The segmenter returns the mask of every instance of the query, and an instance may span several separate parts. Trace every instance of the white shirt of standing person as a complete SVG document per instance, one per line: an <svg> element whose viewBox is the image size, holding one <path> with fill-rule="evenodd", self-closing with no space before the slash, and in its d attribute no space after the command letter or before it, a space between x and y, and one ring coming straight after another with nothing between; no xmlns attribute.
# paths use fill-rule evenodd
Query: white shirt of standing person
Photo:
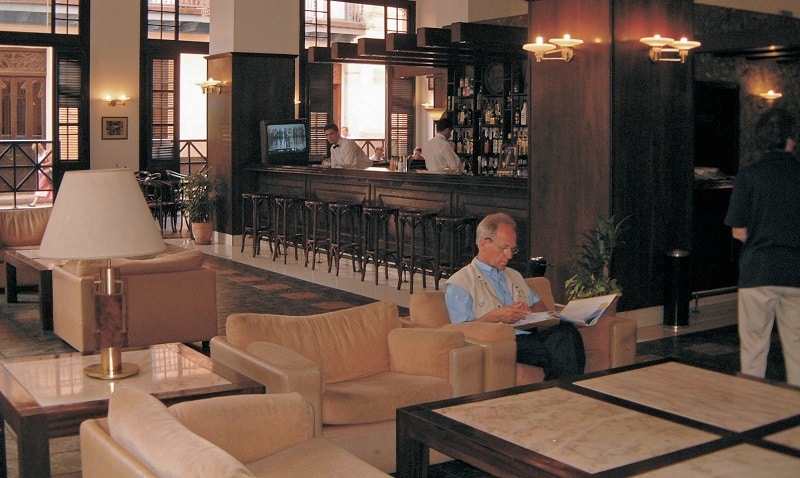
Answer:
<svg viewBox="0 0 800 478"><path fill-rule="evenodd" d="M371 163L365 152L353 141L345 138L340 138L338 142L332 145L331 150L331 168L361 169L365 169L371 166Z"/></svg>
<svg viewBox="0 0 800 478"><path fill-rule="evenodd" d="M426 169L430 171L449 172L459 172L460 159L453 149L452 145L442 132L437 132L434 137L429 140L423 148L423 152L425 159Z"/></svg>

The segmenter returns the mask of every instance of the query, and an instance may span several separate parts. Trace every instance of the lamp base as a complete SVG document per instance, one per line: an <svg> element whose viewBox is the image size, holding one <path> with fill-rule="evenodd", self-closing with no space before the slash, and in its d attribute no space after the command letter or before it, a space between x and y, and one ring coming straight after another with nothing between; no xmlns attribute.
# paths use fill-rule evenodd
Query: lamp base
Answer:
<svg viewBox="0 0 800 478"><path fill-rule="evenodd" d="M101 348L101 363L88 366L84 369L84 373L88 376L94 378L109 380L126 378L138 374L140 369L137 364L129 363L123 363L121 360L121 352L119 348L113 347Z"/></svg>

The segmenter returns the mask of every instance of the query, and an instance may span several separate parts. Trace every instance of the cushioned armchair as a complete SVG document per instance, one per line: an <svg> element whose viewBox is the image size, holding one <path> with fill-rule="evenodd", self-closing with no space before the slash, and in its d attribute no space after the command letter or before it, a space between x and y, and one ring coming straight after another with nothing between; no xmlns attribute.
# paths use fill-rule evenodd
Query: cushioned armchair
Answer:
<svg viewBox="0 0 800 478"><path fill-rule="evenodd" d="M514 328L506 324L473 322L454 324L450 322L443 291L419 291L411 295L410 310L410 317L404 320L404 326L413 328L426 327L462 330L468 341L480 345L484 354L483 370L484 382L484 390L488 391L512 386L540 382L545 378L541 368L516 363L516 348ZM606 314L595 326L579 328L585 346L587 363L585 373L631 364L635 361L636 335L637 324L635 320ZM525 278L528 284L539 296L549 310L555 310L556 306L549 280L543 277Z"/></svg>
<svg viewBox="0 0 800 478"><path fill-rule="evenodd" d="M396 304L384 301L332 312L308 316L293 316L247 313L230 315L227 319L227 336L211 339L211 356L219 362L264 384L268 393L298 392L314 406L316 435L327 438L384 471L390 472L395 470L395 418L396 408L479 392L481 388L481 350L477 345L467 344L462 332L454 330L402 328Z"/></svg>
<svg viewBox="0 0 800 478"><path fill-rule="evenodd" d="M219 397L179 403L168 408L146 392L122 386L110 397L108 418L86 420L80 426L80 440L82 475L87 478L162 477L321 477L330 476L377 477L388 476L326 440L313 437L313 409L299 394L249 395Z"/></svg>
<svg viewBox="0 0 800 478"><path fill-rule="evenodd" d="M218 333L216 299L216 274L214 270L202 267L205 257L201 251L176 248L149 259L114 259L111 264L119 267L123 286L128 327L128 346L141 346L171 342L207 342ZM93 292L99 271L106 261L70 261L53 269L53 285L54 307L53 317L55 334L80 352L95 352L95 320Z"/></svg>

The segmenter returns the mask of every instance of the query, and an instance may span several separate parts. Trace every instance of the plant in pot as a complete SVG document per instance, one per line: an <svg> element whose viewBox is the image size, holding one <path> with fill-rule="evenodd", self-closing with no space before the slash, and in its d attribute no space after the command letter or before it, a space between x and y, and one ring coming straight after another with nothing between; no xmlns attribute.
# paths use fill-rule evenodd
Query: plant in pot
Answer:
<svg viewBox="0 0 800 478"><path fill-rule="evenodd" d="M568 300L613 294L622 295L622 288L615 279L609 276L609 269L615 248L621 244L619 237L623 231L623 224L627 218L617 222L612 215L610 218L599 217L597 225L583 234L584 242L580 247L580 251L573 259L570 270L573 275L565 281L565 288Z"/></svg>
<svg viewBox="0 0 800 478"><path fill-rule="evenodd" d="M210 244L213 233L213 225L211 221L215 196L214 188L207 167L188 175L181 182L180 188L182 193L183 213L188 218L191 228L192 235L196 244Z"/></svg>

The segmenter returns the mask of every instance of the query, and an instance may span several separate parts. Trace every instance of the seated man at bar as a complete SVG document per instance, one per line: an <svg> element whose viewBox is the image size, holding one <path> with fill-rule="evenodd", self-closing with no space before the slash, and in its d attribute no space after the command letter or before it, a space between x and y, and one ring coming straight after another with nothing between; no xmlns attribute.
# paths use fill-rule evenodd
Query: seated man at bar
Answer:
<svg viewBox="0 0 800 478"><path fill-rule="evenodd" d="M380 162L385 162L386 160L385 156L384 147L382 146L376 146L373 155L369 158L373 163Z"/></svg>
<svg viewBox="0 0 800 478"><path fill-rule="evenodd" d="M365 169L371 166L371 163L365 152L352 140L344 138L340 135L339 128L335 123L330 123L324 126L324 133L328 142L331 144L330 155L331 153L331 168Z"/></svg>
<svg viewBox="0 0 800 478"><path fill-rule="evenodd" d="M425 160L424 156L422 154L422 148L418 146L414 149L412 156L409 161L409 170L422 170L426 169Z"/></svg>
<svg viewBox="0 0 800 478"><path fill-rule="evenodd" d="M426 169L430 171L447 172L459 172L460 159L453 149L453 145L449 140L453 130L452 121L447 117L442 117L436 124L436 133L434 137L429 140L423 148L425 156Z"/></svg>
<svg viewBox="0 0 800 478"><path fill-rule="evenodd" d="M451 322L456 323L468 321L496 322L512 324L524 318L531 312L542 312L547 310L535 292L531 290L519 272L507 267L508 262L518 250L517 245L516 223L507 213L495 213L487 216L477 225L476 233L477 255L470 264L457 271L446 283L445 298ZM540 330L516 331L517 362L539 367L544 370L546 380L567 377L583 373L586 360L584 347L580 334L572 324L561 323L553 327Z"/></svg>

